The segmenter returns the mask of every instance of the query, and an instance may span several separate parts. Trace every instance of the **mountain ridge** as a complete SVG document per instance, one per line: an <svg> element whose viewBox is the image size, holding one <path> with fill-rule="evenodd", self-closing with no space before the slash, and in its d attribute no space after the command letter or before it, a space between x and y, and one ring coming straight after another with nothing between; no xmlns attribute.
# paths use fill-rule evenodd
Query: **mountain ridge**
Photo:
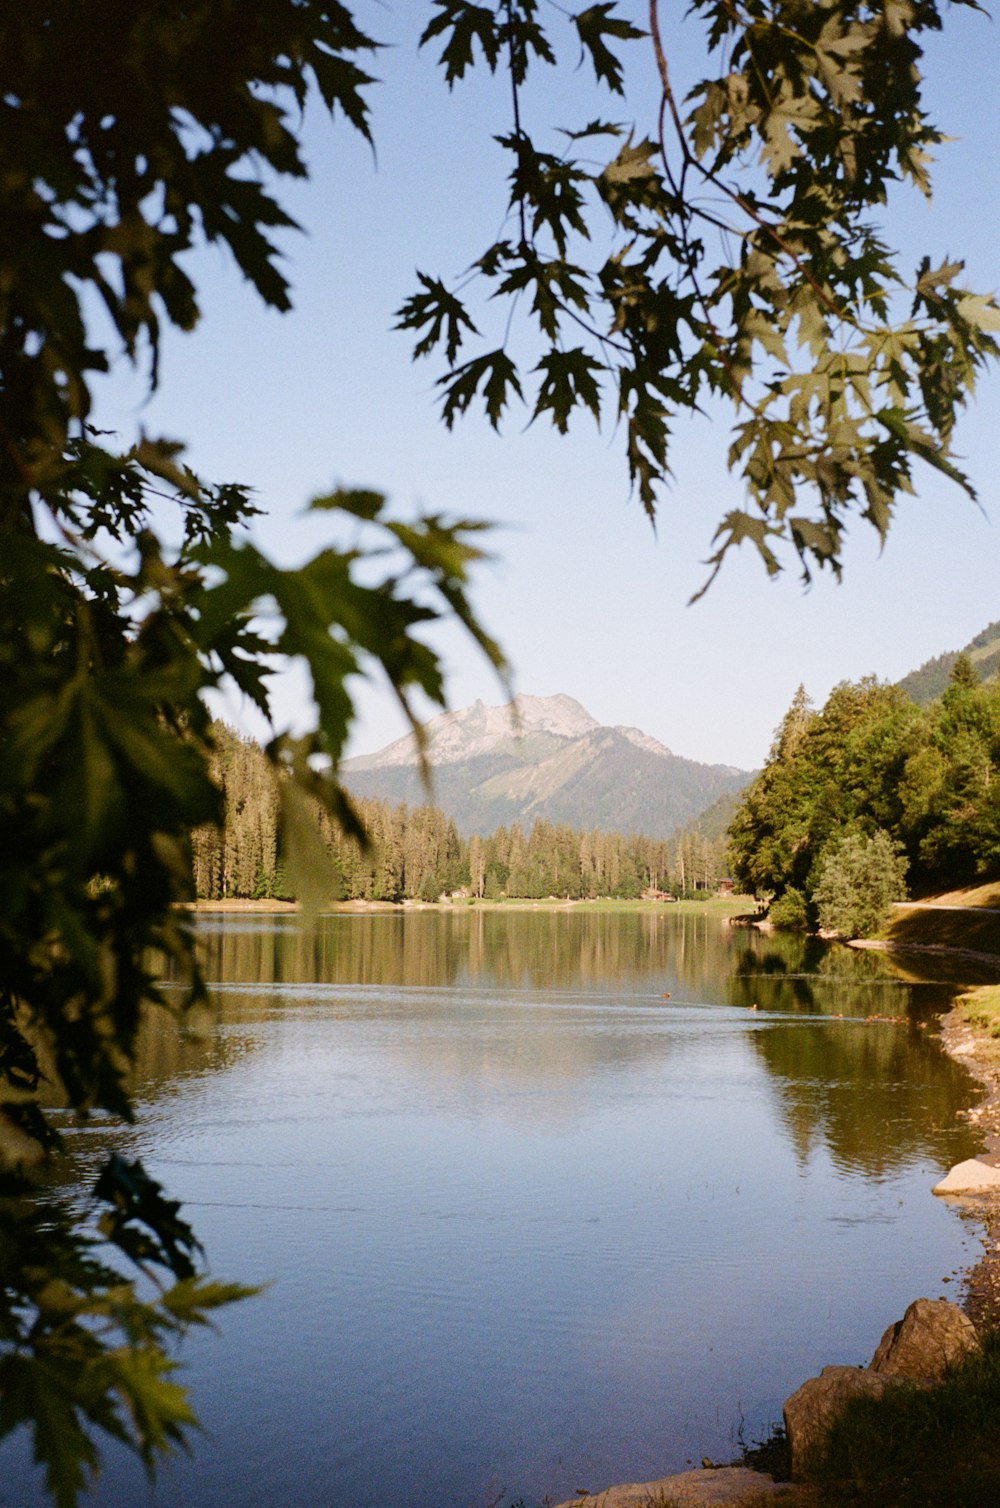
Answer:
<svg viewBox="0 0 1000 1508"><path fill-rule="evenodd" d="M430 720L425 729L433 782L429 796L420 781L416 738L410 733L373 754L346 760L341 771L347 787L357 795L418 804L429 799L444 810L465 834L487 834L502 825L529 824L538 818L579 828L642 832L651 837L670 837L723 795L743 788L752 774L729 765L710 765L683 758L637 727L600 725L575 699L561 693L551 697L520 695L512 705L488 706L481 701Z"/></svg>
<svg viewBox="0 0 1000 1508"><path fill-rule="evenodd" d="M895 683L920 705L925 705L940 696L947 688L953 666L960 655L968 655L981 680L986 681L1000 673L1000 619L989 624L960 650L946 652L931 658Z"/></svg>

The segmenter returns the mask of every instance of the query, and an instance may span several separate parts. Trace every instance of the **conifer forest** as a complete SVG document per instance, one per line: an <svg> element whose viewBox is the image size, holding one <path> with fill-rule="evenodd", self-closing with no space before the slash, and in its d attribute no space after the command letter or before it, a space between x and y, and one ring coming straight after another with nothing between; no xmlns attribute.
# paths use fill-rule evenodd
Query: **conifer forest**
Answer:
<svg viewBox="0 0 1000 1508"><path fill-rule="evenodd" d="M437 901L441 896L463 891L474 899L527 898L636 898L648 892L680 895L714 889L727 872L725 839L694 825L668 841L634 834L580 830L538 819L526 833L520 826L501 827L488 836L460 837L454 822L434 804L411 806L363 798L355 802L367 844L346 832L317 801L310 815L322 847L315 853L319 901ZM293 899L300 893L283 855L280 776L255 742L218 722L214 727L213 775L223 797L223 815L219 825L206 825L194 833L194 874L199 899Z"/></svg>

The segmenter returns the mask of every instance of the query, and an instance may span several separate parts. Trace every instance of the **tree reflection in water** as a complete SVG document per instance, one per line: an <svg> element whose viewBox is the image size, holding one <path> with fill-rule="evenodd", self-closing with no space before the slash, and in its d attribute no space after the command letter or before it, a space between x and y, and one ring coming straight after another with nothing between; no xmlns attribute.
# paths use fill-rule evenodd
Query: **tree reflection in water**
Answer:
<svg viewBox="0 0 1000 1508"><path fill-rule="evenodd" d="M400 1013L419 1011L420 988L557 994L592 992L675 1014L687 1008L758 1006L748 1040L773 1081L797 1156L804 1164L822 1145L837 1166L877 1177L936 1153L939 1134L976 1095L965 1071L942 1053L926 1023L949 1004L951 986L907 978L882 954L829 945L818 939L732 928L715 913L595 912L581 906L570 909L409 911L327 915L309 930L293 916L203 916L199 921L204 963L222 1019L251 1020L274 1009L295 1009L289 986L397 987L407 993L395 1003ZM565 1084L599 1069L602 1057L661 1056L670 1049L665 1035L655 1031L616 1032L613 1042L586 1032L573 1052L565 1031L547 1031L537 1014L530 1020L531 1050L489 1070ZM146 1032L137 1071L146 1089L178 1072L222 1066L239 1048L238 1034L213 1043L178 1042L172 1029ZM475 1067L451 1033L438 1047L465 1074ZM423 1039L420 1056L434 1049ZM388 1050L406 1052L405 1040Z"/></svg>

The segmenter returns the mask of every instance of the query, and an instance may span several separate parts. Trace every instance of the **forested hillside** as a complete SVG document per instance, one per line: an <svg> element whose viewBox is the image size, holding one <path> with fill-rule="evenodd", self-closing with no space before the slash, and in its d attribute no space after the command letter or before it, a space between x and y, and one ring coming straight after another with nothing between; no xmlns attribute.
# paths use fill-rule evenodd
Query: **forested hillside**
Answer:
<svg viewBox="0 0 1000 1508"><path fill-rule="evenodd" d="M1000 670L1000 620L990 624L960 651L947 652L929 660L901 680L898 685L907 695L920 705L925 705L943 694L947 687L952 670L960 654L967 655L979 679L985 681L997 675Z"/></svg>
<svg viewBox="0 0 1000 1508"><path fill-rule="evenodd" d="M565 896L571 898L636 897L649 890L682 894L715 887L726 866L724 832L693 827L673 841L632 834L579 829L539 819L526 829L517 824L501 826L490 835L461 839L454 822L436 806L360 799L356 806L371 840L367 850L339 829L318 804L312 815L327 867L324 900L435 901L442 893L463 890L478 898ZM200 899L293 898L295 888L282 860L277 777L258 744L216 723L213 775L223 794L222 824L199 829L194 836L195 878Z"/></svg>
<svg viewBox="0 0 1000 1508"><path fill-rule="evenodd" d="M771 915L790 922L815 921L818 902L844 880L847 871L875 876L891 890L899 891L905 871L914 895L1000 876L1000 682L982 683L967 655L957 657L944 695L922 708L900 688L870 678L837 686L821 710L815 710L801 687L778 730L766 766L746 790L730 828L734 878L751 890L776 896Z"/></svg>

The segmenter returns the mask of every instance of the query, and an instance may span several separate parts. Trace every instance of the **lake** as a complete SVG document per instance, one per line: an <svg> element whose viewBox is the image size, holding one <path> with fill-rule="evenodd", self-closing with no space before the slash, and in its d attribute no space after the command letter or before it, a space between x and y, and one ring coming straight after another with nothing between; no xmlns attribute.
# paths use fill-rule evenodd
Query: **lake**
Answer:
<svg viewBox="0 0 1000 1508"><path fill-rule="evenodd" d="M311 933L290 916L203 914L198 923L218 1021L213 1033L183 1039L163 1020L146 1030L137 1071L138 1124L125 1130L95 1121L68 1130L75 1172L82 1177L113 1148L141 1158L184 1205L219 1276L271 1283L264 1295L221 1314L218 1332L191 1337L181 1352L207 1434L149 1490L139 1466L115 1456L90 1504L192 1508L475 1508L552 1500L731 1457L780 1418L783 1397L826 1363L865 1363L884 1329L916 1295L955 1295L956 1273L979 1255L978 1230L929 1193L943 1169L977 1149L957 1112L976 1097L966 1073L942 1054L925 1025L948 1001L944 986L901 983L881 956L728 927L717 913L603 912L582 906L562 911L423 911L327 915ZM0 1501L8 1508L43 1502L21 1442L0 1450Z"/></svg>

